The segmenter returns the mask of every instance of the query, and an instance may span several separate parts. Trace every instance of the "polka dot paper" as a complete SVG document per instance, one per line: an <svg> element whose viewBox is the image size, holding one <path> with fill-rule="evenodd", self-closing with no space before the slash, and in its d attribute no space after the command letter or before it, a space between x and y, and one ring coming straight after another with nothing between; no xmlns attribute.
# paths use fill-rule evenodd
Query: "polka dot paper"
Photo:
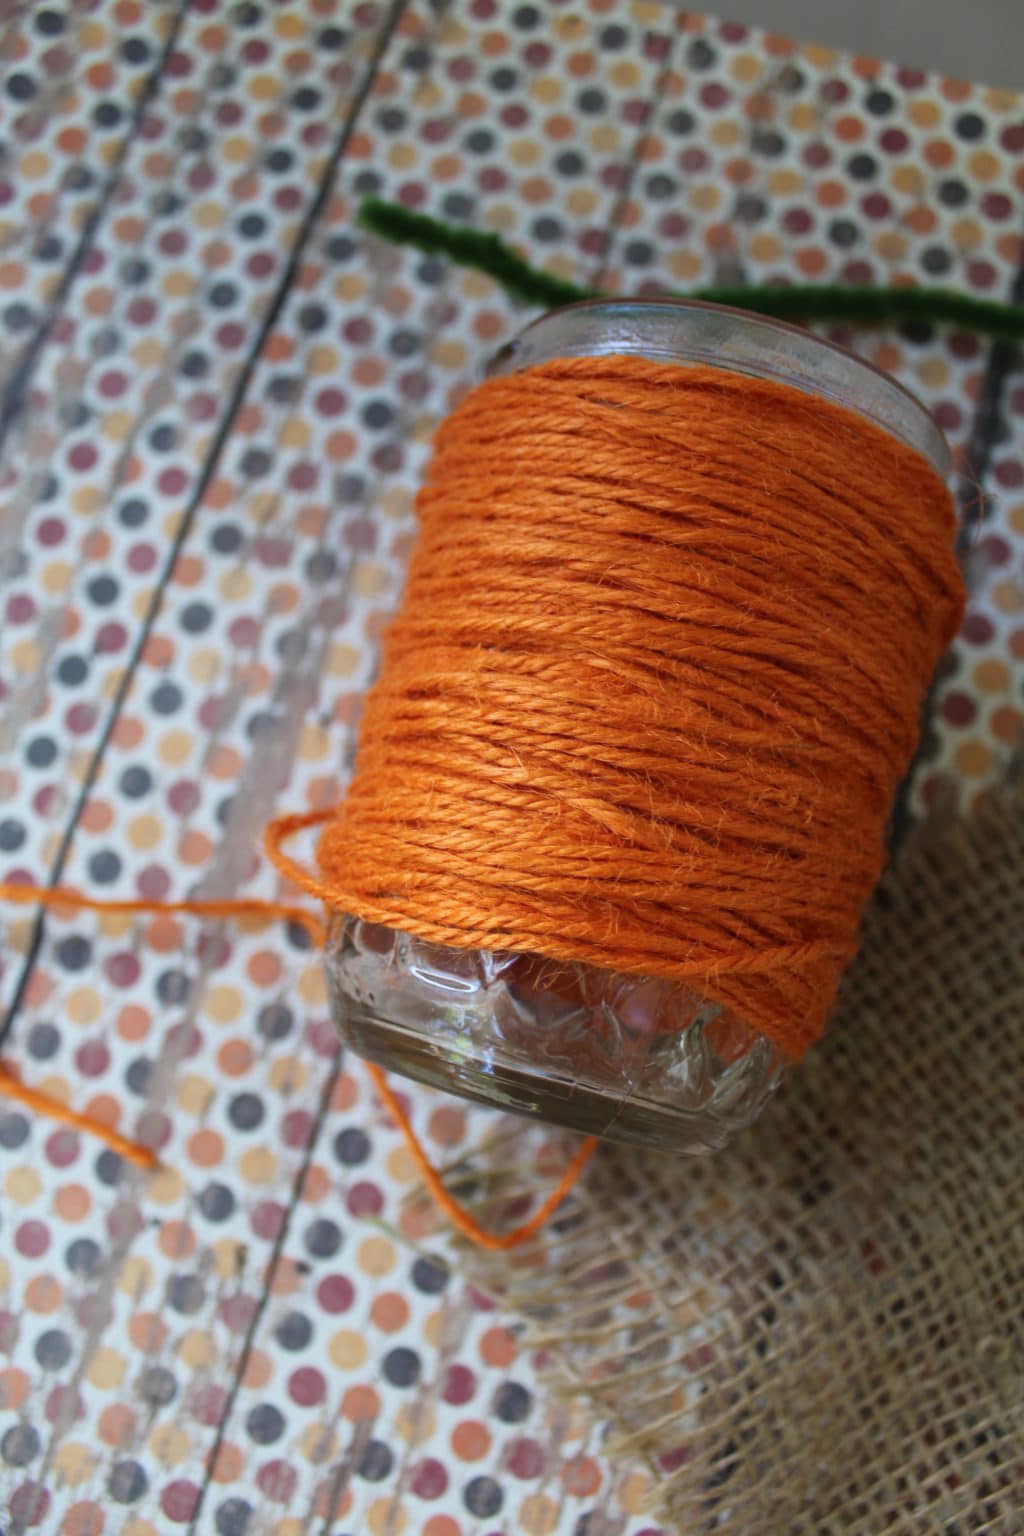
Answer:
<svg viewBox="0 0 1024 1536"><path fill-rule="evenodd" d="M344 790L358 713L413 537L412 500L434 427L529 315L484 278L364 236L353 216L367 194L499 233L552 272L628 293L722 281L938 282L1000 298L1019 288L1024 220L1024 110L1017 96L730 26L655 0L405 2L72 0L14 8L0 20L0 875L146 899L282 895L258 851L261 829L276 811L328 805ZM4 1054L29 1080L159 1147L165 1170L146 1181L108 1151L0 1101L0 1505L11 1533L257 1536L658 1536L644 1512L645 1470L607 1459L601 1429L546 1394L517 1324L461 1279L456 1251L416 1193L413 1164L354 1060L338 1052L316 956L300 928L8 910L2 916ZM914 791L917 807L982 794L1004 765L1024 717L1024 390L1013 362L978 338L925 327L836 335L920 393L951 437L971 539L969 617L940 679ZM493 1128L488 1115L404 1083L405 1102L435 1161L455 1163Z"/></svg>

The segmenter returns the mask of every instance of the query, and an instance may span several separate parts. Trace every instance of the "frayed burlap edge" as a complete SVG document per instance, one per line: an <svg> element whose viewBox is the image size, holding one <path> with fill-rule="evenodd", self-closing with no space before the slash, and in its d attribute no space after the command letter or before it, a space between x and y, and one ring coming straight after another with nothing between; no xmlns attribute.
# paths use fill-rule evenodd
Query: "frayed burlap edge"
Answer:
<svg viewBox="0 0 1024 1536"><path fill-rule="evenodd" d="M1024 791L1013 783L966 820L935 821L913 832L879 887L830 1037L790 1077L761 1120L732 1147L706 1161L658 1158L636 1149L606 1147L552 1229L527 1252L494 1258L466 1252L471 1276L522 1317L554 1391L580 1399L607 1430L606 1453L652 1470L651 1515L679 1533L728 1532L741 1536L1019 1535L1024 1529ZM492 1157L491 1195L500 1201L502 1173Z"/></svg>

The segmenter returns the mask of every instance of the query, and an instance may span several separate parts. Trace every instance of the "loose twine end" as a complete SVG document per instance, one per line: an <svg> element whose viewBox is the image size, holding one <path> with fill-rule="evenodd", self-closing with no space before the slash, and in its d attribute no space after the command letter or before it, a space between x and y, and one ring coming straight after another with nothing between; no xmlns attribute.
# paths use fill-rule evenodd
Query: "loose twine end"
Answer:
<svg viewBox="0 0 1024 1536"><path fill-rule="evenodd" d="M299 905L254 899L217 901L209 900L166 902L93 898L73 887L61 885L48 888L17 882L0 882L0 901L22 905L36 905L48 910L89 911L105 914L138 915L173 915L242 921L247 918L284 921L303 927L318 948L324 948L327 924L314 913ZM480 1246L497 1252L515 1248L536 1234L573 1188L598 1144L595 1137L586 1138L556 1187L521 1226L501 1235L485 1231L448 1191L439 1169L432 1163L399 1098L380 1067L364 1063L382 1103L400 1131L431 1196L455 1228ZM15 1065L0 1058L0 1095L33 1113L97 1139L143 1173L158 1172L166 1166L153 1148L118 1131L94 1114L78 1111L53 1094L25 1083ZM297 884L317 895L320 882L282 851L285 843L300 832L327 820L332 812L316 812L280 817L266 828L264 845L277 867Z"/></svg>

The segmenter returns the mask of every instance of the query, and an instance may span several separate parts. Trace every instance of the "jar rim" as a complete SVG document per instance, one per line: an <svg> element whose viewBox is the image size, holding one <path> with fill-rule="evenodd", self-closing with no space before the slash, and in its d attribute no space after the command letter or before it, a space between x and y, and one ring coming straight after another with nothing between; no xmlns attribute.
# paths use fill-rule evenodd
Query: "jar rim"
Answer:
<svg viewBox="0 0 1024 1536"><path fill-rule="evenodd" d="M741 309L692 298L594 298L555 309L532 320L489 361L487 377L516 372L556 358L620 353L682 363L695 363L774 380L825 398L860 413L923 455L943 479L950 474L951 456L945 436L929 410L913 392L889 374L843 346L795 324Z"/></svg>

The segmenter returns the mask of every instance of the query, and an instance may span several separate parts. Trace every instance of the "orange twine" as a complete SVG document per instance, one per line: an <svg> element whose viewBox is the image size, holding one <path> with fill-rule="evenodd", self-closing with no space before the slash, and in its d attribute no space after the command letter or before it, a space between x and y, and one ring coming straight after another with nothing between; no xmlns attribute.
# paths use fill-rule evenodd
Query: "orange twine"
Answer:
<svg viewBox="0 0 1024 1536"><path fill-rule="evenodd" d="M402 608L387 635L381 677L367 698L354 777L344 802L330 811L281 818L267 829L266 848L280 871L331 908L457 948L506 950L682 981L735 1012L795 1058L820 1035L884 856L884 829L896 786L911 760L925 688L962 615L963 588L953 553L954 511L947 487L920 454L853 412L789 387L719 370L612 356L555 361L480 385L441 428L418 508L421 525ZM459 1229L488 1248L509 1248L533 1234L571 1188L596 1143L588 1137L554 1192L520 1229L500 1237L485 1232L451 1199L379 1068L370 1068L384 1103L406 1136L428 1188ZM304 910L271 903L113 903L7 885L0 896L105 910L279 916L324 929ZM285 839L323 821L316 875L284 854ZM110 1138L108 1131L47 1102L47 1111ZM5 1071L0 1089L28 1103L30 1091Z"/></svg>
<svg viewBox="0 0 1024 1536"><path fill-rule="evenodd" d="M479 386L441 427L418 509L421 524L402 607L386 637L381 677L365 701L354 779L319 841L317 878L287 871L332 907L446 946L518 952L680 981L724 1005L795 1058L822 1033L842 968L854 952L861 910L882 868L887 814L916 744L921 706L935 664L960 623L964 593L953 551L954 510L947 486L919 453L852 411L789 387L728 372L610 355L553 361Z"/></svg>

